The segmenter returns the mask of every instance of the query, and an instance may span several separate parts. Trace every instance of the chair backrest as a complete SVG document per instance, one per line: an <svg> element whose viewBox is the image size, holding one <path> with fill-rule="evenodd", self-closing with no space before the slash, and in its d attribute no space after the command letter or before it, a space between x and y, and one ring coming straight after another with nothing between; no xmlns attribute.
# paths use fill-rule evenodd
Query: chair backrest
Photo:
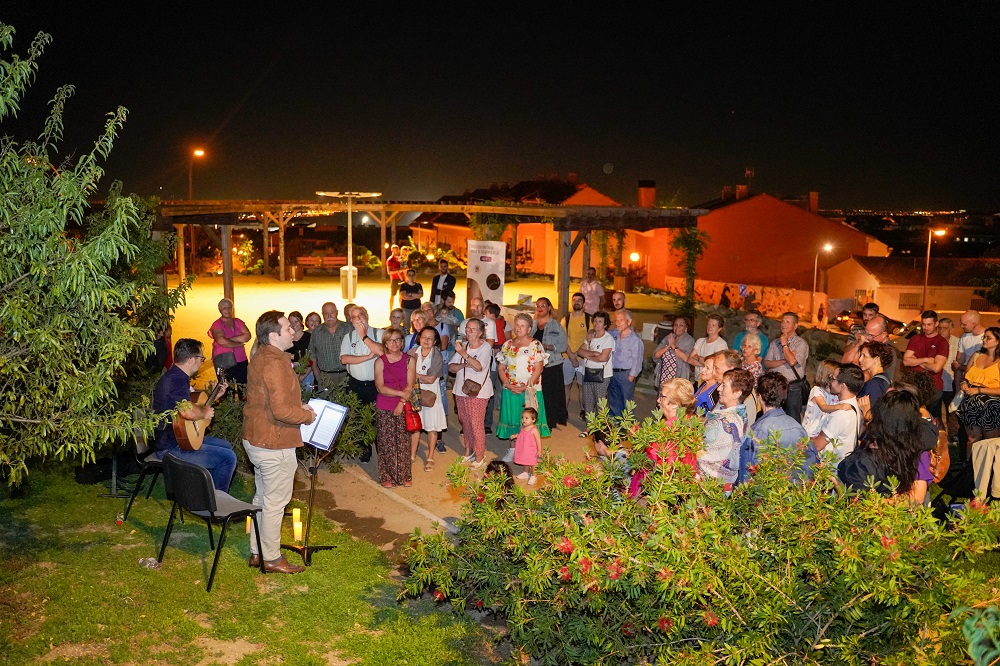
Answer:
<svg viewBox="0 0 1000 666"><path fill-rule="evenodd" d="M137 457L140 461L150 452L152 445L158 431L154 431L152 438L141 428L135 427L133 430L133 437L135 444ZM139 408L135 408L133 415L136 420L140 419L146 414L147 410Z"/></svg>
<svg viewBox="0 0 1000 666"><path fill-rule="evenodd" d="M215 490L212 478L208 470L198 465L184 461L169 453L163 458L165 483L168 497L172 496L175 501L190 511L209 511L214 513L217 509Z"/></svg>

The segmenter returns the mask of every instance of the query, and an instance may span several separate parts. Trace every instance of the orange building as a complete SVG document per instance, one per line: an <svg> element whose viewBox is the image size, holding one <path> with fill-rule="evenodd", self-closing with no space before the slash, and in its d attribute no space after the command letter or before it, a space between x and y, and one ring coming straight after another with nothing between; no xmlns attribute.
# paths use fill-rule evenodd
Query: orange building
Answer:
<svg viewBox="0 0 1000 666"><path fill-rule="evenodd" d="M577 183L572 176L566 180L542 180L522 181L513 185L502 184L467 192L459 196L446 196L439 199L439 203L449 203L499 201L528 204L546 204L572 206L619 206L623 205L587 185ZM464 256L468 240L474 239L467 215L451 213L422 213L410 223L411 235L415 243L427 244L452 250ZM551 224L539 221L518 224L516 230L517 249L528 259L519 268L520 272L554 275L556 271L558 237ZM582 250L574 255L571 267L571 275L578 278L582 275ZM510 244L515 231L509 227L500 239ZM594 252L591 265L597 265L597 256Z"/></svg>
<svg viewBox="0 0 1000 666"><path fill-rule="evenodd" d="M786 202L767 194L750 194L743 185L735 189L725 188L721 198L691 207L710 211L698 218L698 229L707 233L710 239L703 257L697 264L699 280L751 284L811 291L818 254L819 279L817 289L824 292L823 275L824 270L854 255L871 256L888 256L889 247L843 222L826 218L817 213L818 196L813 193L805 207ZM683 277L678 262L681 256L669 248L674 230L660 229L634 235L635 250L648 264L648 285L662 290L665 277ZM828 244L833 247L829 252L822 249Z"/></svg>

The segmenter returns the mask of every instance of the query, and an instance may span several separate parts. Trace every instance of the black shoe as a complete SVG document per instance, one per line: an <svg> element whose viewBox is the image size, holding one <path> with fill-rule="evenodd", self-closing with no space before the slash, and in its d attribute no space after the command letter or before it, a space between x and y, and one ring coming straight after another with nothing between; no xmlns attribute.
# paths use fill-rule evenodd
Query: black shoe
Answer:
<svg viewBox="0 0 1000 666"><path fill-rule="evenodd" d="M485 430L485 434L487 435L491 435L493 431L492 432L492 428L488 427L486 427Z"/></svg>
<svg viewBox="0 0 1000 666"><path fill-rule="evenodd" d="M362 451L360 458L360 462L366 463L370 462L372 455L372 446L363 446Z"/></svg>
<svg viewBox="0 0 1000 666"><path fill-rule="evenodd" d="M436 445L436 451L440 453L445 453L447 449L446 448L444 444L439 441Z"/></svg>
<svg viewBox="0 0 1000 666"><path fill-rule="evenodd" d="M581 419L586 420L586 413L584 410L580 410L579 414Z"/></svg>

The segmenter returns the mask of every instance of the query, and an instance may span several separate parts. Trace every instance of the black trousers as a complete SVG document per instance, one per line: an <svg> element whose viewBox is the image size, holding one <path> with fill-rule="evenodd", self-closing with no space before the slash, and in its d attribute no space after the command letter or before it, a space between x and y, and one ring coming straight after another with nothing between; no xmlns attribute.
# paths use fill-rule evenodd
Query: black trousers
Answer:
<svg viewBox="0 0 1000 666"><path fill-rule="evenodd" d="M555 425L568 425L568 413L565 396L565 386L563 382L562 364L553 366L545 367L542 372L541 379L542 392L545 400L545 408L548 425L551 427Z"/></svg>
<svg viewBox="0 0 1000 666"><path fill-rule="evenodd" d="M782 406L785 413L793 418L797 421L801 421L804 404L807 396L803 395L805 385L802 380L797 380L789 383L788 395Z"/></svg>

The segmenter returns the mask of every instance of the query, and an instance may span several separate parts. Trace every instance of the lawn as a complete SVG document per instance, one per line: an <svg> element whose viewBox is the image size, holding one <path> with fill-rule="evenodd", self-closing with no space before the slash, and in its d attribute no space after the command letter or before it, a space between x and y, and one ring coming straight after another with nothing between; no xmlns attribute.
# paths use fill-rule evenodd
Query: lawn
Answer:
<svg viewBox="0 0 1000 666"><path fill-rule="evenodd" d="M185 524L176 524L160 570L139 567L138 558L156 556L170 511L160 481L151 500L137 499L127 523L116 527L115 517L122 507L122 500L97 497L103 486L76 485L69 464L33 471L25 498L0 497L0 664L67 662L78 664L365 664L495 664L494 636L467 616L455 615L424 599L397 604L398 580L394 566L376 546L355 539L321 517L314 521L312 542L337 544L337 550L316 553L313 566L301 575L264 575L247 567L248 543L242 524L231 527L211 594L204 590L212 560L204 522L189 516ZM231 493L249 500L253 481L238 476Z"/></svg>

